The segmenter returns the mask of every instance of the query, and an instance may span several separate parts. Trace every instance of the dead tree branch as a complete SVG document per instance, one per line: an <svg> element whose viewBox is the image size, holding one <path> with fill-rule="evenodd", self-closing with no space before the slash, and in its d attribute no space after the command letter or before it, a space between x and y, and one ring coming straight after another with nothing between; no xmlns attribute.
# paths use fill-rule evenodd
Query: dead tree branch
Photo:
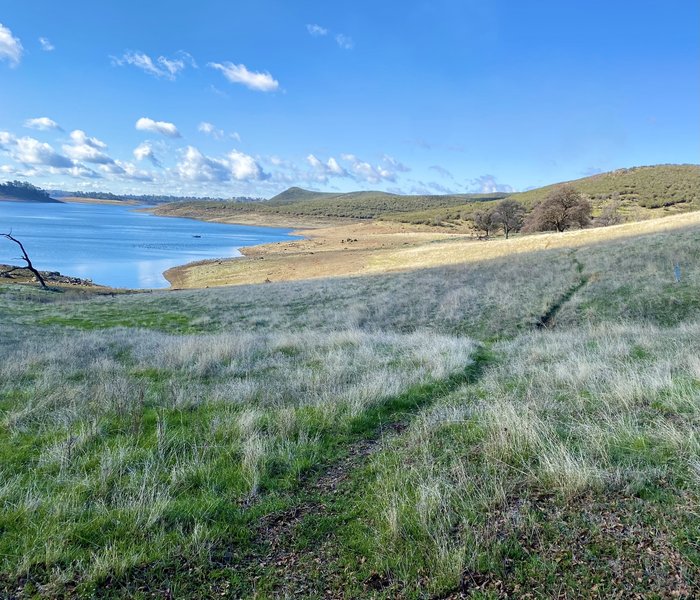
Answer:
<svg viewBox="0 0 700 600"><path fill-rule="evenodd" d="M15 243L20 247L22 254L21 260L25 261L27 266L25 267L29 270L34 274L38 281L41 285L43 289L49 289L39 271L34 267L23 245L20 241L12 236L10 231L10 233L1 234L3 235L1 236Z"/></svg>

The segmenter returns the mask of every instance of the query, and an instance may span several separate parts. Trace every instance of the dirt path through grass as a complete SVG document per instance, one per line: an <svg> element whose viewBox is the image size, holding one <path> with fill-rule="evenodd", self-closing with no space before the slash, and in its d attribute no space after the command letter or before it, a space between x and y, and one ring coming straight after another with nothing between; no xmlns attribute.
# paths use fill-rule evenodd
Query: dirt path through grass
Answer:
<svg viewBox="0 0 700 600"><path fill-rule="evenodd" d="M340 598L347 597L348 585L359 587L358 591L368 593L382 585L381 578L371 575L363 580L349 582L343 579L343 568L333 539L343 525L352 520L356 505L353 500L358 490L358 471L394 437L400 436L420 409L432 404L460 386L477 382L484 369L493 359L487 347L481 345L475 353L473 361L462 373L423 391L414 401L413 406L401 411L387 414L387 419L368 436L351 444L343 458L331 464L315 476L307 477L284 510L272 513L260 520L250 552L238 557L236 564L227 566L241 571L257 597L311 597Z"/></svg>
<svg viewBox="0 0 700 600"><path fill-rule="evenodd" d="M545 313L538 318L535 324L535 329L553 329L556 325L556 316L568 301L589 282L590 276L583 274L584 266L574 252L572 259L581 278L560 296L550 307Z"/></svg>

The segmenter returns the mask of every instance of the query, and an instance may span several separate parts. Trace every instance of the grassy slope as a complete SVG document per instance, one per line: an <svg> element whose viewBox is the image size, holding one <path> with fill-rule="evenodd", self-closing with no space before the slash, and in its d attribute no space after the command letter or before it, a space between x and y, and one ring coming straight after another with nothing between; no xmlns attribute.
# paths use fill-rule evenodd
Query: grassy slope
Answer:
<svg viewBox="0 0 700 600"><path fill-rule="evenodd" d="M627 220L637 220L700 209L700 165L658 165L618 170L567 182L590 199L596 215L604 207L614 202L619 208L620 214ZM410 223L448 224L470 219L474 212L488 206L494 206L495 202L480 206L472 203L451 206L447 208L422 210L410 213L385 215L384 218ZM524 204L528 209L546 198L551 191L562 183L558 183L524 192L512 194L511 198Z"/></svg>
<svg viewBox="0 0 700 600"><path fill-rule="evenodd" d="M341 597L517 596L530 589L536 596L630 593L690 596L698 589L699 383L700 258L697 226L590 245L536 251L471 263L378 276L87 299L14 286L1 286L0 481L0 589L45 597L67 595L131 597L169 590L175 597L252 596ZM555 330L534 332L534 323L554 306ZM377 426L402 422L377 440ZM674 284L673 263L681 264L682 280Z"/></svg>
<svg viewBox="0 0 700 600"><path fill-rule="evenodd" d="M372 219L386 214L407 212L430 208L450 206L467 202L482 202L505 196L500 194L422 195L399 195L382 192L365 191L339 194L312 192L298 188L292 188L266 202L254 203L223 202L186 202L169 204L155 209L155 214L212 219L230 219L237 215L256 214L294 217Z"/></svg>
<svg viewBox="0 0 700 600"><path fill-rule="evenodd" d="M404 196L380 192L355 192L343 194L313 192L297 188L290 189L263 203L200 202L177 203L156 208L156 213L210 219L231 219L244 214L281 215L290 217L377 218L412 223L436 224L458 222L470 218L474 211L491 205L505 194L465 194L422 196ZM700 165L659 165L619 170L569 182L592 200L596 212L611 201L619 202L621 214L632 221L670 213L697 210L700 206ZM530 208L543 199L556 185L510 195Z"/></svg>

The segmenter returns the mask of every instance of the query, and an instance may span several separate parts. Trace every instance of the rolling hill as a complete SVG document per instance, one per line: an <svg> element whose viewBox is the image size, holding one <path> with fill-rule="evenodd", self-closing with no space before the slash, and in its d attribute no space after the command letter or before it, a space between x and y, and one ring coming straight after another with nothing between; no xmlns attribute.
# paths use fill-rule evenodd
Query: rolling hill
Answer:
<svg viewBox="0 0 700 600"><path fill-rule="evenodd" d="M158 207L155 214L221 220L231 220L243 214L304 218L379 219L409 223L434 224L454 223L469 220L473 212L507 196L522 202L528 209L546 197L551 190L563 183L569 183L592 200L595 212L611 202L618 203L621 213L629 220L638 220L654 216L700 209L700 165L658 165L617 170L572 181L558 183L519 193L505 194L401 195L378 191L361 191L345 193L318 192L293 187L266 201L255 203L220 201L179 202Z"/></svg>

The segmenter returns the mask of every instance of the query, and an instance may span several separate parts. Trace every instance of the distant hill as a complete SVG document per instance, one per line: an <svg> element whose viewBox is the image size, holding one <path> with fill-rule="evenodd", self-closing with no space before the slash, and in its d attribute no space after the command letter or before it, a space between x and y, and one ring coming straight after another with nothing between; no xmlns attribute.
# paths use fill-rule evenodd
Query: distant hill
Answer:
<svg viewBox="0 0 700 600"><path fill-rule="evenodd" d="M29 202L52 203L58 203L59 201L51 197L49 193L27 182L13 181L8 181L4 184L0 183L0 200L8 201Z"/></svg>
<svg viewBox="0 0 700 600"><path fill-rule="evenodd" d="M566 183L574 187L591 201L595 214L613 202L617 205L621 214L629 220L635 220L674 213L700 210L700 165L658 165L620 169L575 180L553 184L524 192L511 194L509 197L522 203L529 209L546 198L551 191ZM385 219L411 223L438 224L447 224L470 219L473 213L490 205L477 205L470 202L449 207L423 210L410 213L399 213L384 215Z"/></svg>
<svg viewBox="0 0 700 600"><path fill-rule="evenodd" d="M265 215L306 218L335 218L378 219L419 224L443 225L462 224L471 220L474 212L495 205L501 198L510 197L521 202L529 209L542 200L555 188L563 183L569 183L591 200L595 215L611 202L615 202L624 218L631 221L673 213L700 210L700 165L659 165L618 170L573 181L554 184L520 193L504 194L401 195L378 191L361 191L345 193L318 192L293 187L268 200L259 202L211 201L179 202L158 207L157 214L209 219L235 219L237 215L254 214L264 219Z"/></svg>
<svg viewBox="0 0 700 600"><path fill-rule="evenodd" d="M629 206L634 205L651 209L683 204L694 205L695 209L700 208L700 165L656 165L621 169L567 182L590 199L594 204L614 200ZM543 200L559 183L524 192L513 194L511 197L527 205L531 205Z"/></svg>
<svg viewBox="0 0 700 600"><path fill-rule="evenodd" d="M470 202L481 202L504 198L507 194L465 194L443 195L404 195L378 191L360 191L344 193L330 193L310 191L294 187L252 208L257 211L264 206L266 210L280 214L299 216L338 217L357 218L364 219L379 218L386 214L401 213L440 207L447 207Z"/></svg>

